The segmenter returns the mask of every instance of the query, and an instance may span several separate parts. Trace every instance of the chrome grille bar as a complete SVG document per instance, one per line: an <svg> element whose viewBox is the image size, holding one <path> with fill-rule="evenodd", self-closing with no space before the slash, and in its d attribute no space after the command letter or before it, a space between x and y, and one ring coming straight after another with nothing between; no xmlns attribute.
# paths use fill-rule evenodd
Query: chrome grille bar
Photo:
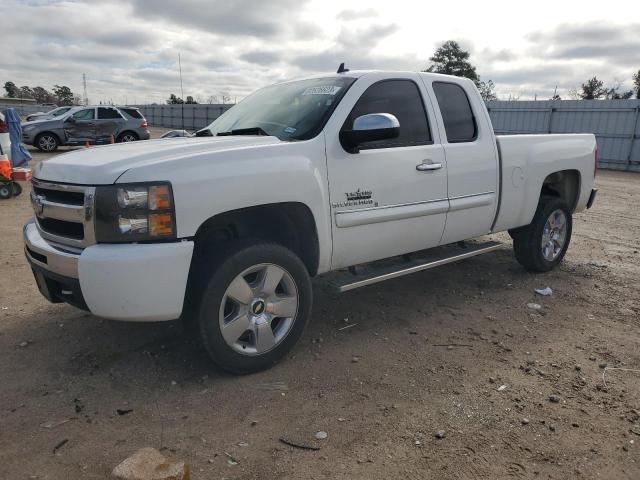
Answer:
<svg viewBox="0 0 640 480"><path fill-rule="evenodd" d="M95 187L78 185L62 184L43 181L35 178L31 180L34 188L31 195L31 200L35 215L37 228L43 238L55 243L76 248L83 248L96 243L93 220ZM71 226L76 232L81 226L83 232L81 237L75 233L68 236L64 235L64 230ZM83 202L78 204L78 194L82 194ZM65 193L74 194L68 198L68 202L65 202Z"/></svg>

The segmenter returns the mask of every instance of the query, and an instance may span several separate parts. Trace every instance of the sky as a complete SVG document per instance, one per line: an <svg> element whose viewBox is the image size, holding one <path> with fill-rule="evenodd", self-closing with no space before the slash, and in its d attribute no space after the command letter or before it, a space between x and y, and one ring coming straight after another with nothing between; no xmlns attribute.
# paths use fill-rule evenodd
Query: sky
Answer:
<svg viewBox="0 0 640 480"><path fill-rule="evenodd" d="M481 79L494 81L499 98L548 99L556 89L563 98L594 74L609 84L631 88L631 75L640 69L640 12L635 1L620 0L608 7L600 2L546 1L441 2L370 0L363 2L340 0L0 0L2 35L0 50L0 83L10 80L17 85L41 86L68 85L75 93L82 94L82 76L85 72L90 102L109 101L116 103L163 103L172 92L180 96L178 53L181 57L184 93L202 101L227 93L232 102L263 86L280 81L312 74L334 72L342 61L351 69L403 70L418 71L426 68L435 49L446 40L456 40L468 51Z"/></svg>

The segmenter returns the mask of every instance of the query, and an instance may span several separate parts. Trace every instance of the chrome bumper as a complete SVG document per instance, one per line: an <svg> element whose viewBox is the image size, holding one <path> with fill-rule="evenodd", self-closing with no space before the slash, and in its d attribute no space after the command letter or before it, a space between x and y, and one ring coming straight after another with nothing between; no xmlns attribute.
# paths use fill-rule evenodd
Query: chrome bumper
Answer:
<svg viewBox="0 0 640 480"><path fill-rule="evenodd" d="M44 269L65 277L78 279L78 262L80 255L63 249L62 247L57 247L44 240L38 231L35 220L31 219L23 226L23 234L25 246L25 253L28 259L36 265Z"/></svg>

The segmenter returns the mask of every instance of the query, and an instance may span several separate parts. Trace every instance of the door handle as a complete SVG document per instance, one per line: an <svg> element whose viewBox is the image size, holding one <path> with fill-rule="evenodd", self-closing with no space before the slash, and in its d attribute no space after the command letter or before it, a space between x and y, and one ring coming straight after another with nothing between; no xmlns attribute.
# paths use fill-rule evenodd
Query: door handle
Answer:
<svg viewBox="0 0 640 480"><path fill-rule="evenodd" d="M416 166L416 170L421 171L430 171L437 170L442 168L442 163L421 163Z"/></svg>

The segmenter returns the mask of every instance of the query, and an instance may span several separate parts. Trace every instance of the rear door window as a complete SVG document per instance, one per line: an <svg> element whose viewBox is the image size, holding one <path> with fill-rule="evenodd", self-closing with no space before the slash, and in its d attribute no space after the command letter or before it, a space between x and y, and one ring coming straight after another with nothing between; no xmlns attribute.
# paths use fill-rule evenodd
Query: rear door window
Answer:
<svg viewBox="0 0 640 480"><path fill-rule="evenodd" d="M118 111L113 108L105 107L98 107L98 119L122 119L122 117Z"/></svg>
<svg viewBox="0 0 640 480"><path fill-rule="evenodd" d="M355 119L360 116L373 113L388 113L394 115L400 123L400 133L397 138L363 143L359 149L370 149L432 144L432 139L423 100L417 85L412 80L399 79L381 81L370 86L359 99L345 122L344 129L350 129Z"/></svg>
<svg viewBox="0 0 640 480"><path fill-rule="evenodd" d="M72 115L75 120L94 120L95 118L95 110L96 109L92 108L90 109L86 109L80 110L76 112Z"/></svg>
<svg viewBox="0 0 640 480"><path fill-rule="evenodd" d="M477 137L477 126L469 100L465 91L460 85L446 82L434 82L433 87L436 97L443 119L448 143L473 142Z"/></svg>

